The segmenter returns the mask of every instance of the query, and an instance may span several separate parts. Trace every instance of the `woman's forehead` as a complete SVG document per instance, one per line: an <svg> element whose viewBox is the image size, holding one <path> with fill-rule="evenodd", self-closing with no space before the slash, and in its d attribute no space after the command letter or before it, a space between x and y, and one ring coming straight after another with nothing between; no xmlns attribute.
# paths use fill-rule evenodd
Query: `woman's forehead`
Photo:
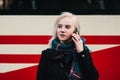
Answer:
<svg viewBox="0 0 120 80"><path fill-rule="evenodd" d="M60 19L59 24L73 24L74 22L74 21L73 17L64 17Z"/></svg>

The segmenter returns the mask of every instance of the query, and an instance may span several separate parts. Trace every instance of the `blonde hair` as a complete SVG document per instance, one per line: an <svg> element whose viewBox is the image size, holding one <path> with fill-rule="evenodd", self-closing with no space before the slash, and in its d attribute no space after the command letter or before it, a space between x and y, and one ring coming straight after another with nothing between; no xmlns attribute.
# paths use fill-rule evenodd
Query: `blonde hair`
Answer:
<svg viewBox="0 0 120 80"><path fill-rule="evenodd" d="M79 20L77 16L69 12L62 12L61 14L57 19L54 25L53 33L52 37L49 41L49 45L48 43L49 47L51 47L51 44L53 40L57 38L57 34L56 33L58 26L59 21L63 18L66 17L72 17L73 19L74 21L75 19L75 25L74 25L77 31L79 36L80 36L80 29Z"/></svg>

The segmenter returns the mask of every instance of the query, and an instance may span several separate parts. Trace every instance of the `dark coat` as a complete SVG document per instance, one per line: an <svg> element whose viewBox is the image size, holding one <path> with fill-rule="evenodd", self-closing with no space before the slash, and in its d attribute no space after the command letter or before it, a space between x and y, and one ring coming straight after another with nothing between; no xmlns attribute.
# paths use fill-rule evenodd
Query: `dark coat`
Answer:
<svg viewBox="0 0 120 80"><path fill-rule="evenodd" d="M70 64L72 63L68 64L68 66L61 67L60 63L59 62L59 61L54 60L54 57L58 55L59 52L56 51L52 49L47 49L43 51L42 52L41 59L38 67L37 78L37 80L68 80L68 79L65 72L67 71L65 70L70 70ZM80 64L80 68L82 72L83 77L84 79L82 80L98 80L98 73L96 69L97 68L95 68L90 55L88 48L86 49L84 49L84 51L80 53L77 53L78 59Z"/></svg>

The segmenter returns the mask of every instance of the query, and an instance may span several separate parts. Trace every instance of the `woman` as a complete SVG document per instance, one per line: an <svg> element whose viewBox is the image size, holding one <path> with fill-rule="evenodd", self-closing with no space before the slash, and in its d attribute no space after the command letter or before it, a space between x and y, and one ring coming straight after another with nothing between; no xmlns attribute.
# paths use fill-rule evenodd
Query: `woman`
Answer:
<svg viewBox="0 0 120 80"><path fill-rule="evenodd" d="M50 48L46 49L47 50L42 51L41 59L39 64L37 76L37 80L98 80L98 73L95 68L92 61L89 51L89 50L85 45L85 41L84 39L80 37L80 27L79 22L77 17L71 13L67 12L65 12L61 14L56 21L55 25L54 26L54 33L49 43L50 44Z"/></svg>

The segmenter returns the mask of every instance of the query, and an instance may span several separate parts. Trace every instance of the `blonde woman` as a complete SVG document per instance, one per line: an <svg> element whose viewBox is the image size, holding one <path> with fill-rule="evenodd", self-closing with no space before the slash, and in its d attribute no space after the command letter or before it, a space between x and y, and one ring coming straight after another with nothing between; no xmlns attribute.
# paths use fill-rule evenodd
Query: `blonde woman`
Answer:
<svg viewBox="0 0 120 80"><path fill-rule="evenodd" d="M73 14L68 12L63 12L57 19L54 26L54 30L53 35L49 43L50 47L50 48L47 49L42 51L41 58L38 68L37 76L37 80L98 80L98 73L92 61L92 59L90 55L89 49L85 46L85 41L84 39L80 37L80 29L79 20L76 15Z"/></svg>

